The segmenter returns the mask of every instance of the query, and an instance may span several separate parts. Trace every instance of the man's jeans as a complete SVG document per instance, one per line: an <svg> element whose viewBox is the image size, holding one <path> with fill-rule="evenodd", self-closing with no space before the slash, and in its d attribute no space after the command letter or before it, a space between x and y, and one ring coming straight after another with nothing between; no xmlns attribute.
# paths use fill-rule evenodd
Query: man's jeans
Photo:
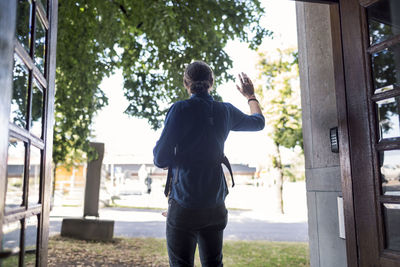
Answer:
<svg viewBox="0 0 400 267"><path fill-rule="evenodd" d="M223 266L222 261L223 232L227 223L227 211L224 205L215 208L205 209L187 209L182 207L174 200L170 198L167 219L166 234L168 251L170 266L175 267L194 266L194 255L197 243L198 244L201 263L203 267L216 267Z"/></svg>

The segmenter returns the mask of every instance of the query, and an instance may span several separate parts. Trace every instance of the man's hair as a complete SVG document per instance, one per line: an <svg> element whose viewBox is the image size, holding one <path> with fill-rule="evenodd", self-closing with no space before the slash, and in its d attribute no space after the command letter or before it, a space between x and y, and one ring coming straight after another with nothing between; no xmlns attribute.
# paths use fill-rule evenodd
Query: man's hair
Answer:
<svg viewBox="0 0 400 267"><path fill-rule="evenodd" d="M202 61L195 61L188 65L185 70L184 75L184 82L185 86L189 88L192 93L197 93L206 92L213 84L214 79L213 76L213 72L208 64Z"/></svg>

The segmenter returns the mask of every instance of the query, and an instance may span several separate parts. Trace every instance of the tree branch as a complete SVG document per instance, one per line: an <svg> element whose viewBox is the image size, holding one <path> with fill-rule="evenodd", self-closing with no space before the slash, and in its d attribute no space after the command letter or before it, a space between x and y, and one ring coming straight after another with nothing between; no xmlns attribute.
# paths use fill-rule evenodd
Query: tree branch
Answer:
<svg viewBox="0 0 400 267"><path fill-rule="evenodd" d="M112 3L117 6L126 17L129 18L129 16L126 9L122 4L117 2L113 0L112 1Z"/></svg>

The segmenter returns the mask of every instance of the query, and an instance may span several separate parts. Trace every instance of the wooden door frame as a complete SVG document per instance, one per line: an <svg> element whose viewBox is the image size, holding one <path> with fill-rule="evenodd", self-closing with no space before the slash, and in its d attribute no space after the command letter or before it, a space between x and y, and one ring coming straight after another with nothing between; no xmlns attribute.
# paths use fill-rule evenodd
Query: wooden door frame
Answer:
<svg viewBox="0 0 400 267"><path fill-rule="evenodd" d="M375 127L373 121L374 111L370 109L369 98L371 91L369 87L370 72L369 58L366 53L369 42L364 8L378 0L340 0L342 33L344 71L346 91L342 98L347 103L343 105L348 115L342 117L347 119L348 135L348 152L347 161L350 165L345 167L348 171L348 184L352 186L351 190L346 185L347 178L342 175L343 194L353 195L354 207L353 216L356 241L354 246L349 244L349 240L346 241L348 250L350 245L351 253L356 248L357 261L355 266L390 266L398 265L395 260L382 256L380 247L379 211L375 181L376 170L373 165L376 156L373 145L375 141L374 137ZM344 208L352 203L346 202ZM338 109L339 113L343 111Z"/></svg>
<svg viewBox="0 0 400 267"><path fill-rule="evenodd" d="M351 123L348 115L346 82L345 75L345 66L348 62L344 59L343 42L343 32L341 20L342 20L341 5L337 4L338 5L332 5L330 12L332 44L332 49L334 72L338 126L339 144L339 156L341 175L341 179L343 202L345 224L346 250L347 262L348 266L358 266L358 243L356 230L354 204L352 167L351 162L351 154L349 121Z"/></svg>
<svg viewBox="0 0 400 267"><path fill-rule="evenodd" d="M12 71L13 63L14 41L15 31L16 1L0 1L0 27L1 31L0 38L0 83L1 87L0 94L0 170L0 192L5 192L6 188L7 166L7 160L9 129L9 119L12 90ZM0 203L0 240L2 240L2 228L4 214L5 194L4 194Z"/></svg>
<svg viewBox="0 0 400 267"><path fill-rule="evenodd" d="M40 220L40 238L39 245L40 243L39 252L39 266L47 266L48 258L48 250L49 222L51 190L52 164L53 136L55 106L54 102L55 98L55 87L56 65L56 49L57 39L58 17L58 0L49 0L49 19L50 27L48 35L48 50L47 57L49 64L47 69L48 85L46 97L46 108L45 112L46 116L44 128L45 129L44 134L45 145L43 162L45 167L44 172L45 182L42 188L40 199L42 199L42 215L44 219Z"/></svg>
<svg viewBox="0 0 400 267"><path fill-rule="evenodd" d="M47 77L47 87L45 95L45 109L44 113L46 117L43 127L44 127L43 139L44 141L43 158L44 168L42 168L44 183L41 187L40 196L40 201L42 205L41 212L41 218L38 223L39 239L37 250L39 251L38 266L47 266L47 258L49 227L50 199L51 193L51 177L52 173L51 169L52 159L54 112L56 53L57 31L58 7L58 0L49 0L48 5L48 14L49 26L46 56L46 60L48 65L45 76ZM2 87L0 91L0 191L4 193L0 202L0 241L3 237L2 233L6 193L7 179L7 158L9 142L9 117L11 105L14 49L17 42L15 36L17 1L0 1L0 27L1 31L0 38L0 83Z"/></svg>
<svg viewBox="0 0 400 267"><path fill-rule="evenodd" d="M339 2L339 0L293 0L291 1L302 2L316 3L325 4L338 4Z"/></svg>
<svg viewBox="0 0 400 267"><path fill-rule="evenodd" d="M370 107L369 98L371 91L369 87L369 58L366 53L369 42L364 8L379 0L339 0L337 5L331 5L331 28L333 51L335 86L336 93L339 137L341 178L344 205L346 240L347 262L349 266L398 266L398 261L381 253L380 241L379 236L380 232L378 216L379 209L376 194L375 176L377 171L373 165L376 157L373 145L375 128L373 111ZM308 0L301 2L330 3L337 1ZM339 13L339 17L333 13Z"/></svg>
<svg viewBox="0 0 400 267"><path fill-rule="evenodd" d="M341 11L343 7L342 0L294 0L300 2L304 2L324 4L330 4L330 10L331 33L332 41L332 49L334 72L338 124L339 146L339 155L341 175L341 180L344 209L346 244L346 253L348 266L359 266L358 257L358 242L356 229L354 203L352 167L353 167L351 159L354 154L350 145L350 141L353 136L349 134L353 129L351 126L352 120L349 116L348 103L347 99L349 94L346 83L349 77L344 74L350 74L352 70L345 68L346 64L349 64L349 58L343 58L350 56L344 54L343 47L343 35L348 33L348 29L342 30L342 21L343 17Z"/></svg>

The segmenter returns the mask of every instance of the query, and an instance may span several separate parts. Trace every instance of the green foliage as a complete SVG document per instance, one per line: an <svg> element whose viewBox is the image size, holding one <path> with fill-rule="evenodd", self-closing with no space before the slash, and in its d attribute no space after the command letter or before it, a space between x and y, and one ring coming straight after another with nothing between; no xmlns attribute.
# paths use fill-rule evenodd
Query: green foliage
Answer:
<svg viewBox="0 0 400 267"><path fill-rule="evenodd" d="M28 96L27 92L28 84L28 71L25 66L19 58L14 61L13 78L13 92L11 106L11 119L13 123L22 127L26 127L27 113L27 104Z"/></svg>
<svg viewBox="0 0 400 267"><path fill-rule="evenodd" d="M389 48L373 55L372 57L373 79L375 89L379 89L380 92L393 89L393 85L399 85L398 71L396 69L397 64L394 49ZM393 117L397 116L398 112L398 106L399 98L397 97L395 101L386 101L385 104L380 105L378 112L379 113L380 127L381 134L387 133L393 129ZM370 27L370 34L373 43L381 42L392 36L392 26L381 23L376 21L372 21Z"/></svg>
<svg viewBox="0 0 400 267"><path fill-rule="evenodd" d="M227 266L291 266L309 266L309 251L307 243L293 242L281 242L259 241L225 241L223 249L224 259L224 264Z"/></svg>
<svg viewBox="0 0 400 267"><path fill-rule="evenodd" d="M293 49L288 49L282 50L278 49L274 59L273 55L260 54L261 59L259 65L261 72L261 77L265 82L265 87L259 87L257 92L262 98L263 108L266 118L267 127L270 128L270 135L276 145L288 148L293 148L299 146L303 149L303 144L301 120L301 110L298 83L298 60L297 52Z"/></svg>
<svg viewBox="0 0 400 267"><path fill-rule="evenodd" d="M297 178L293 172L292 172L290 168L288 168L285 166L283 170L284 177L287 177L290 182L296 182L297 179L295 178Z"/></svg>
<svg viewBox="0 0 400 267"><path fill-rule="evenodd" d="M233 78L225 72L232 66L232 61L223 49L228 40L236 38L249 43L251 48L256 48L265 36L270 36L271 32L260 26L259 22L263 11L258 0L175 0L171 1L117 0L75 0L71 1L59 0L59 23L57 57L56 120L54 136L54 149L53 158L55 163L65 163L66 159L74 157L81 158L89 149L88 141L91 135L90 127L95 113L107 104L107 98L99 88L100 82L117 68L122 69L124 78L124 93L130 103L126 110L126 114L147 119L154 129L159 128L169 104L188 96L182 85L184 65L198 59L208 62L214 70L216 78L216 85Z"/></svg>

